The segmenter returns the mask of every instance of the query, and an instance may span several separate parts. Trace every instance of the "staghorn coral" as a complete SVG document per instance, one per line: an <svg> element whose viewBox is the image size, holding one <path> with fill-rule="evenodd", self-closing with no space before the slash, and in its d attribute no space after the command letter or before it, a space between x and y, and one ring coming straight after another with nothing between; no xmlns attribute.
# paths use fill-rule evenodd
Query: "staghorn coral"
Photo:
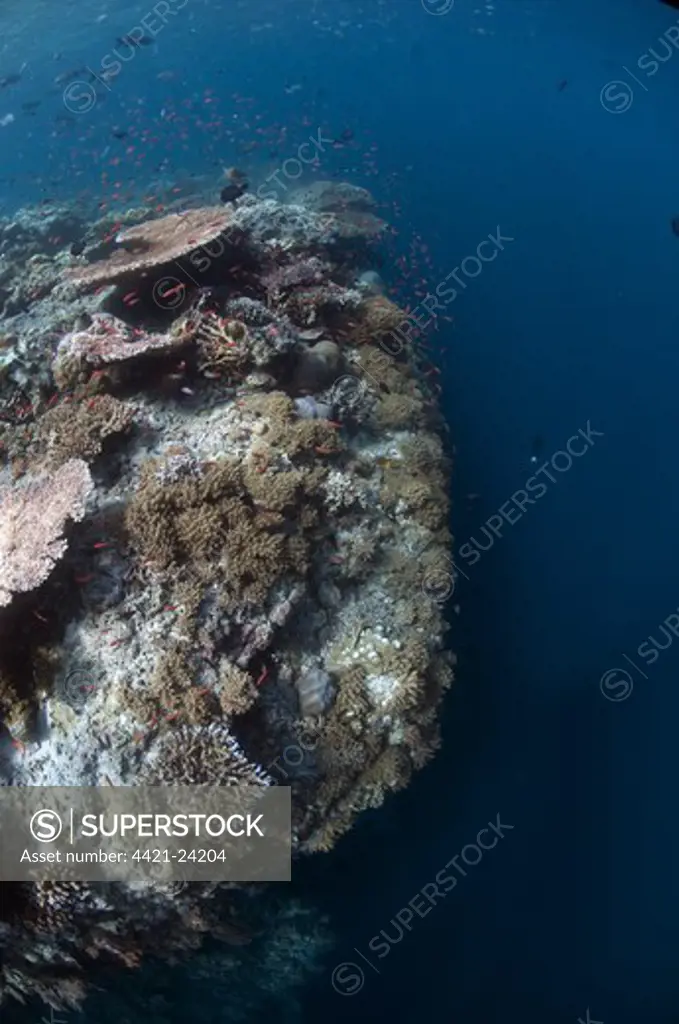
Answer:
<svg viewBox="0 0 679 1024"><path fill-rule="evenodd" d="M355 354L352 362L377 395L385 393L409 393L415 390L415 382L407 364L398 363L394 358L380 347L371 344L361 346Z"/></svg>
<svg viewBox="0 0 679 1024"><path fill-rule="evenodd" d="M250 604L261 604L275 584L286 572L294 568L298 573L305 574L308 564L307 549L301 537L288 537L269 532L266 526L259 528L255 525L242 523L230 531L224 559L225 565L225 582L231 601L240 600Z"/></svg>
<svg viewBox="0 0 679 1024"><path fill-rule="evenodd" d="M207 467L203 474L189 475L169 484L163 476L163 464L153 460L143 467L139 486L127 510L126 524L135 546L143 558L163 568L182 564L193 558L203 560L215 555L226 540L227 531L236 526L241 518L249 514L239 497L242 493L241 471L236 463L224 460L220 464Z"/></svg>
<svg viewBox="0 0 679 1024"><path fill-rule="evenodd" d="M145 714L148 722L154 725L160 720L167 725L173 723L205 726L215 719L218 712L217 700L208 688L198 686L194 682L198 675L197 670L184 646L176 645L163 650L160 660L147 688L140 694L133 694L137 699L134 703L140 712L140 720Z"/></svg>
<svg viewBox="0 0 679 1024"><path fill-rule="evenodd" d="M286 510L293 511L303 500L305 494L313 493L319 482L318 471L302 470L288 470L288 471L264 474L254 471L246 471L245 482L249 495L256 504L270 511L282 512Z"/></svg>
<svg viewBox="0 0 679 1024"><path fill-rule="evenodd" d="M378 429L390 429L401 430L416 427L424 421L424 404L422 400L410 395L398 394L389 394L381 397L377 404L374 416Z"/></svg>
<svg viewBox="0 0 679 1024"><path fill-rule="evenodd" d="M156 463L145 467L140 485L127 511L126 521L133 543L142 556L163 570L193 561L197 575L205 581L219 582L223 589L224 600L257 604L262 602L276 582L289 570L305 573L307 562L307 545L299 531L276 532L277 521L260 515L249 499L239 466L225 459L205 469L202 475L186 478L170 485L160 482Z"/></svg>
<svg viewBox="0 0 679 1024"><path fill-rule="evenodd" d="M344 449L342 441L338 435L337 428L328 421L320 420L303 420L291 423L284 428L276 440L278 446L286 452L291 458L304 453L313 453L324 457L340 454Z"/></svg>
<svg viewBox="0 0 679 1024"><path fill-rule="evenodd" d="M87 501L93 491L93 483L86 462L72 458L54 473L31 478L14 487L6 485L0 488L0 607L9 604L15 594L33 590L46 580L58 560L63 557L68 544L63 535L65 524L69 519L76 522L82 519L85 513Z"/></svg>
<svg viewBox="0 0 679 1024"><path fill-rule="evenodd" d="M437 530L443 526L449 514L449 500L447 494L429 477L422 474L412 475L408 468L388 467L384 471L384 482L381 492L381 498L385 507L398 512L409 511L417 521L432 530Z"/></svg>

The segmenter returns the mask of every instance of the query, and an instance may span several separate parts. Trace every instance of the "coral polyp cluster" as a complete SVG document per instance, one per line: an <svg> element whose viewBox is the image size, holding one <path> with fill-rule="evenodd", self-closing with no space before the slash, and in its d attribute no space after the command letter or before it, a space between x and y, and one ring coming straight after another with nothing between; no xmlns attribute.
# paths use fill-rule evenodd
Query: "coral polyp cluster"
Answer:
<svg viewBox="0 0 679 1024"><path fill-rule="evenodd" d="M371 254L385 227L365 190L327 181L286 204L245 196L228 207L157 217L122 232L104 257L94 245L75 260L66 252L45 255L41 297L2 319L2 332L15 340L3 350L0 384L0 714L0 780L3 785L255 784L291 786L295 857L330 849L363 812L404 786L439 746L438 707L453 675L442 606L422 583L423 571L447 560L449 465L436 398L409 350L383 344L405 314L375 289ZM37 995L55 1007L80 1005L97 962L135 967L151 952L168 958L198 947L207 935L237 941L238 921L236 886L142 887L62 884L0 887L0 997Z"/></svg>

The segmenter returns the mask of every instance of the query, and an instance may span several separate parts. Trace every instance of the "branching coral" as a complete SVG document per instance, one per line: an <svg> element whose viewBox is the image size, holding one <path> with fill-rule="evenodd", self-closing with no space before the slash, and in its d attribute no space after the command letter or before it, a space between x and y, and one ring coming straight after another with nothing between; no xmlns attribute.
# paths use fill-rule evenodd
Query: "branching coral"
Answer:
<svg viewBox="0 0 679 1024"><path fill-rule="evenodd" d="M144 772L144 782L152 784L173 785L207 784L216 786L246 784L271 786L272 780L262 768L249 760L226 725L214 723L206 727L181 727L165 731L150 752Z"/></svg>
<svg viewBox="0 0 679 1024"><path fill-rule="evenodd" d="M133 542L143 557L163 570L193 562L196 574L207 582L214 581L222 586L225 600L258 603L263 601L274 584L287 571L306 572L306 542L297 530L277 531L267 518L260 515L248 497L238 464L225 460L208 467L200 477L183 479L173 484L163 484L158 477L156 464L146 467L140 486L128 510L127 523Z"/></svg>
<svg viewBox="0 0 679 1024"><path fill-rule="evenodd" d="M378 403L375 413L375 421L378 427L400 430L416 427L424 421L424 404L422 400L408 395L398 394L383 395Z"/></svg>
<svg viewBox="0 0 679 1024"><path fill-rule="evenodd" d="M365 299L347 324L346 333L350 341L354 344L360 345L372 342L376 344L392 331L396 330L406 319L406 314L394 303L383 295L376 295Z"/></svg>
<svg viewBox="0 0 679 1024"><path fill-rule="evenodd" d="M226 659L222 658L220 663L217 690L222 711L227 717L242 715L254 705L258 697L258 692L251 675Z"/></svg>
<svg viewBox="0 0 679 1024"><path fill-rule="evenodd" d="M130 407L109 395L99 395L79 404L62 403L46 411L39 421L36 432L36 441L39 448L43 449L50 463L55 466L75 456L89 462L101 453L108 437L128 431L133 421L133 413Z"/></svg>

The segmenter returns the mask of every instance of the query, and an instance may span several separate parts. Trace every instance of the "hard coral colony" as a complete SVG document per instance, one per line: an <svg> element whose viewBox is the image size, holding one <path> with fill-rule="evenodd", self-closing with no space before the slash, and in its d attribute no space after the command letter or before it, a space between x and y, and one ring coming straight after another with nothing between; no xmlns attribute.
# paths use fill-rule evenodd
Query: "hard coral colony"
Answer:
<svg viewBox="0 0 679 1024"><path fill-rule="evenodd" d="M116 250L97 260L97 225L87 229L89 245L77 260L66 250L44 254L27 226L12 245L13 266L25 268L3 279L0 397L0 631L1 782L13 786L207 782L291 785L295 856L330 850L365 808L377 806L428 760L438 743L437 707L453 676L442 607L420 582L424 566L446 565L449 471L435 399L407 346L394 355L381 342L404 316L395 304L360 285L372 275L371 254L385 228L368 193L347 184L320 182L285 204L246 195L231 204L147 219L119 233ZM81 1005L95 960L135 967L150 953L170 959L223 931L235 905L234 886L197 884L176 889L44 883L0 886L0 998L38 996L56 1008ZM38 740L31 727L40 701L50 702L49 731ZM60 212L72 233L85 230L68 211ZM304 756L284 764L281 753L294 747Z"/></svg>

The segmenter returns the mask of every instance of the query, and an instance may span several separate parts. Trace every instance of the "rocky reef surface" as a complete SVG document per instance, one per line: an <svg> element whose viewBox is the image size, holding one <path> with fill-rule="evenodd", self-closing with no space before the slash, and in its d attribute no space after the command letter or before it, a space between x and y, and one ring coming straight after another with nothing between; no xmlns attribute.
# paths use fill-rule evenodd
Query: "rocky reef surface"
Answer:
<svg viewBox="0 0 679 1024"><path fill-rule="evenodd" d="M74 211L54 210L49 227L25 212L0 234L0 785L234 784L292 787L294 857L330 850L365 809L377 807L428 761L439 744L438 707L453 675L443 612L432 580L447 575L449 462L437 400L415 350L395 333L406 314L384 294L375 263L386 228L368 192L346 183L318 182L286 203L245 195L231 206L204 206L88 224ZM0 884L0 1000L40 998L55 1008L80 1007L94 973L136 968L150 957L174 960L215 940L237 947L252 937L243 908L243 885L181 885Z"/></svg>

